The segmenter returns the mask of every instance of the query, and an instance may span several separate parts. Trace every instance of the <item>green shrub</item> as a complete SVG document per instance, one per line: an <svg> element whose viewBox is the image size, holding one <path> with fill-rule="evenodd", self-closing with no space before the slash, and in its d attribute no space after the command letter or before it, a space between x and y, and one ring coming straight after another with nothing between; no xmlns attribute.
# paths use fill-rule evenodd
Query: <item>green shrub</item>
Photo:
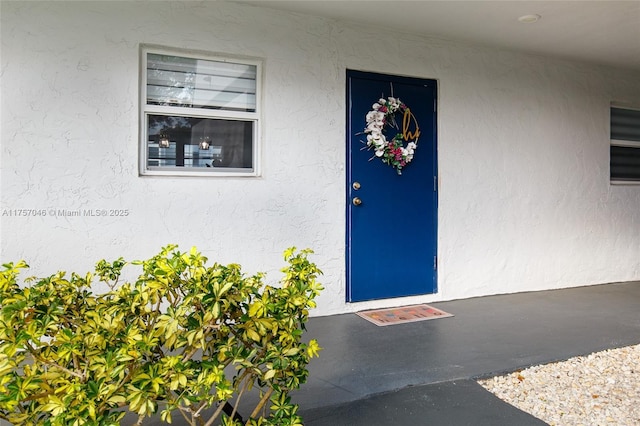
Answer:
<svg viewBox="0 0 640 426"><path fill-rule="evenodd" d="M320 349L315 339L305 344L301 339L309 309L315 306L314 299L323 288L315 280L321 272L307 257L311 251L286 250L284 256L287 263L280 285L272 287L263 283L264 275L244 276L238 264L206 266L207 259L194 249L182 254L171 244L149 260L130 262L143 270L135 282L118 284L122 269L128 264L122 258L110 263L103 260L97 263L94 274L68 276L63 272L44 278L28 278L25 286L17 283L20 270L28 267L25 262L5 264L0 276L0 417L16 425L118 425L128 410L136 413L137 425L158 411L162 420L169 423L178 415L189 425L212 425L217 419L224 426L244 424L227 402L232 401L236 407L253 387L260 395L246 425L302 425L296 406L290 402L289 393L307 380L307 363ZM110 290L100 294L91 293L94 277L107 284Z"/></svg>

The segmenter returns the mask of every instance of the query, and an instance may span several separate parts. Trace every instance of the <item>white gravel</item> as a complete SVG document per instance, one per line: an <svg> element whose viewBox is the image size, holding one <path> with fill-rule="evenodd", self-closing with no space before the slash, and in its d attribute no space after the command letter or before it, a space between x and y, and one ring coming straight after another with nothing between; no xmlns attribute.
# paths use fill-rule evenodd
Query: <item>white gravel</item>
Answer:
<svg viewBox="0 0 640 426"><path fill-rule="evenodd" d="M581 357L572 358L566 361L531 367L505 376L499 376L477 382L501 399L551 425L565 426L574 425L594 426L609 425L640 425L640 345L608 350Z"/></svg>

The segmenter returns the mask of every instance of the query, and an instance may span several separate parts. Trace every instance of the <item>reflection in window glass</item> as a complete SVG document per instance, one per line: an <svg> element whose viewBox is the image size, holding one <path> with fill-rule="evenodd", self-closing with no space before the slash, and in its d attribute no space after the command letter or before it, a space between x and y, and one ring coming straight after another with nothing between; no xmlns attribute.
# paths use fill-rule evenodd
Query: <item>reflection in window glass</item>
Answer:
<svg viewBox="0 0 640 426"><path fill-rule="evenodd" d="M245 169L251 169L253 162L252 144L253 136L253 122L249 121L199 118L157 115L148 115L148 167L202 167ZM159 143L161 136L167 137L169 141L169 147L161 147Z"/></svg>
<svg viewBox="0 0 640 426"><path fill-rule="evenodd" d="M244 111L256 111L256 66L252 65L196 59L169 55L153 54L148 54L147 61L147 103L154 105L168 105Z"/></svg>

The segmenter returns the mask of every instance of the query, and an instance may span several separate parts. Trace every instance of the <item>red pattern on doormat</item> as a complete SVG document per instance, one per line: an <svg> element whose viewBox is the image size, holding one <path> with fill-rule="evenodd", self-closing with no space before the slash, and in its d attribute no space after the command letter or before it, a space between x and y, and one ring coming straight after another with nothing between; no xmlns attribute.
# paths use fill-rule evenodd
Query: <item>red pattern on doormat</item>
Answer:
<svg viewBox="0 0 640 426"><path fill-rule="evenodd" d="M425 304L416 305L401 307L363 311L355 313L365 319L379 326L383 326L399 324L454 316L451 314Z"/></svg>

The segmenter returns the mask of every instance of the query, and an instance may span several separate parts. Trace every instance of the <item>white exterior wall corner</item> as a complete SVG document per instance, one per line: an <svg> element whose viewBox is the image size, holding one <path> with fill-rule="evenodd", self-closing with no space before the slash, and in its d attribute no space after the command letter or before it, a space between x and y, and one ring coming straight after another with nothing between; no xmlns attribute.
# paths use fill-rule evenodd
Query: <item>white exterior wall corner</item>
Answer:
<svg viewBox="0 0 640 426"><path fill-rule="evenodd" d="M25 258L33 267L29 274L43 275L59 270L85 272L100 258L145 259L167 243L177 243L185 250L195 245L213 261L241 263L247 272L266 271L271 281L278 281L282 250L292 245L315 249L314 259L323 270L324 291L313 315L327 315L367 308L640 279L640 187L608 185L609 104L614 101L640 105L640 74L398 33L378 40L373 29L244 5L215 2L1 2L1 211L17 209L73 210L95 208L130 210L128 217L0 217L0 259L4 262ZM344 234L345 230L345 72L346 68L438 79L439 252L438 295L355 304L345 304ZM183 178L138 177L139 44L152 44L264 59L261 178Z"/></svg>

